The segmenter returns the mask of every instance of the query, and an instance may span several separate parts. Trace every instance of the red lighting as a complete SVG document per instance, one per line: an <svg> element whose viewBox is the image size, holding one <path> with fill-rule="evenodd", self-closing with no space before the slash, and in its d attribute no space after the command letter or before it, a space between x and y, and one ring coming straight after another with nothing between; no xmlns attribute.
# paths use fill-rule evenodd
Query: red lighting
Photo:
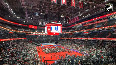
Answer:
<svg viewBox="0 0 116 65"><path fill-rule="evenodd" d="M83 25L84 26L86 26L99 23L108 21L108 19L104 20L98 21L95 22Z"/></svg>
<svg viewBox="0 0 116 65"><path fill-rule="evenodd" d="M1 17L0 18L0 19L9 23L15 24L17 25L28 26L26 25L25 25L13 22L5 19Z"/></svg>
<svg viewBox="0 0 116 65"><path fill-rule="evenodd" d="M89 31L94 30L105 29L113 27L116 27L116 25L112 25L114 26L109 26L97 28L88 29L84 30L75 31L71 32L62 32L65 33L70 33L77 32ZM86 33L88 32L84 32Z"/></svg>
<svg viewBox="0 0 116 65"><path fill-rule="evenodd" d="M37 26L29 25L29 28L37 29Z"/></svg>
<svg viewBox="0 0 116 65"><path fill-rule="evenodd" d="M98 17L88 20L80 23L78 23L67 27L72 27L76 25L82 24L93 21L93 19L95 20L103 18L111 15L116 14L116 12L115 12L105 15Z"/></svg>
<svg viewBox="0 0 116 65"><path fill-rule="evenodd" d="M90 32L84 32L86 34Z"/></svg>
<svg viewBox="0 0 116 65"><path fill-rule="evenodd" d="M87 40L85 39L90 40L111 40L116 41L116 38L59 38L62 39L76 39Z"/></svg>
<svg viewBox="0 0 116 65"><path fill-rule="evenodd" d="M8 32L12 34L14 33L12 32Z"/></svg>
<svg viewBox="0 0 116 65"><path fill-rule="evenodd" d="M48 35L46 34L25 34L28 35Z"/></svg>
<svg viewBox="0 0 116 65"><path fill-rule="evenodd" d="M7 39L0 39L0 41L5 41L16 40L23 39L27 39L25 38L11 38Z"/></svg>

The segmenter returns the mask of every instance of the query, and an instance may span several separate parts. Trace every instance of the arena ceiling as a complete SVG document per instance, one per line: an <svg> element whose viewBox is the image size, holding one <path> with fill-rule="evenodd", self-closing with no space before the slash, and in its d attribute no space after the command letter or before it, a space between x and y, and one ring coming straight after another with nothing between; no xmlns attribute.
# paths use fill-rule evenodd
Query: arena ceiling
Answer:
<svg viewBox="0 0 116 65"><path fill-rule="evenodd" d="M74 7L71 6L71 0L67 0L67 5L61 5L61 4L60 0L57 1L57 4L53 3L51 3L51 0L11 0L13 1L9 0L1 0L0 6L2 13L0 13L2 17L6 18L7 19L12 19L8 17L13 17L11 18L15 20L17 19L21 21L20 23L28 24L39 25L44 25L43 22L46 23L52 22L53 21L57 21L65 25L66 24L68 25L69 24L66 19L68 17L69 19L73 19L73 18L78 16L80 20L84 18L86 18L90 16L104 11L105 4L109 2L110 1L105 2L105 0L82 0L83 2L83 8L79 8L79 0L76 0L76 6ZM36 11L39 15L37 16L35 15ZM40 24L41 23L43 24Z"/></svg>

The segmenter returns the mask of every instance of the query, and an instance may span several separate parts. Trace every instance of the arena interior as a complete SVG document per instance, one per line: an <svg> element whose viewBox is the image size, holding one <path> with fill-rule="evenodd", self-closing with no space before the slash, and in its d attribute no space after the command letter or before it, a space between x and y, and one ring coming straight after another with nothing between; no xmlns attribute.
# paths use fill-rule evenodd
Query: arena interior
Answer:
<svg viewBox="0 0 116 65"><path fill-rule="evenodd" d="M116 65L116 0L0 0L0 65Z"/></svg>

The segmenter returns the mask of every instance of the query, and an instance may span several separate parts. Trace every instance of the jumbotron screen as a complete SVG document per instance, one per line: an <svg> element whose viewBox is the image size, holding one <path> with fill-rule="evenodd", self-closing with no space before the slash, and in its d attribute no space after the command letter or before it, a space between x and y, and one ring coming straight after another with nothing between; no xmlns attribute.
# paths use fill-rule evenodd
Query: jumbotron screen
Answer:
<svg viewBox="0 0 116 65"><path fill-rule="evenodd" d="M47 35L59 35L59 33L62 33L62 24L60 23L48 23L47 25L46 23L45 32Z"/></svg>

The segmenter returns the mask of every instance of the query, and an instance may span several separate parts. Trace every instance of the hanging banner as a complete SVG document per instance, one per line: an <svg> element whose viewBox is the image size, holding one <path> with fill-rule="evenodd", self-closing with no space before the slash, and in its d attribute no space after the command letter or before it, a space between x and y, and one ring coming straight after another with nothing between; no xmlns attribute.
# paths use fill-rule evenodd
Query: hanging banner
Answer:
<svg viewBox="0 0 116 65"><path fill-rule="evenodd" d="M79 7L82 8L83 8L83 2L80 1L79 3Z"/></svg>
<svg viewBox="0 0 116 65"><path fill-rule="evenodd" d="M57 3L57 0L51 0L51 2Z"/></svg>
<svg viewBox="0 0 116 65"><path fill-rule="evenodd" d="M66 0L61 0L61 5L65 4L66 6Z"/></svg>
<svg viewBox="0 0 116 65"><path fill-rule="evenodd" d="M78 16L74 18L69 20L69 24L74 23L77 21L79 21L79 17Z"/></svg>
<svg viewBox="0 0 116 65"><path fill-rule="evenodd" d="M75 8L75 0L71 0L71 6L74 6Z"/></svg>

